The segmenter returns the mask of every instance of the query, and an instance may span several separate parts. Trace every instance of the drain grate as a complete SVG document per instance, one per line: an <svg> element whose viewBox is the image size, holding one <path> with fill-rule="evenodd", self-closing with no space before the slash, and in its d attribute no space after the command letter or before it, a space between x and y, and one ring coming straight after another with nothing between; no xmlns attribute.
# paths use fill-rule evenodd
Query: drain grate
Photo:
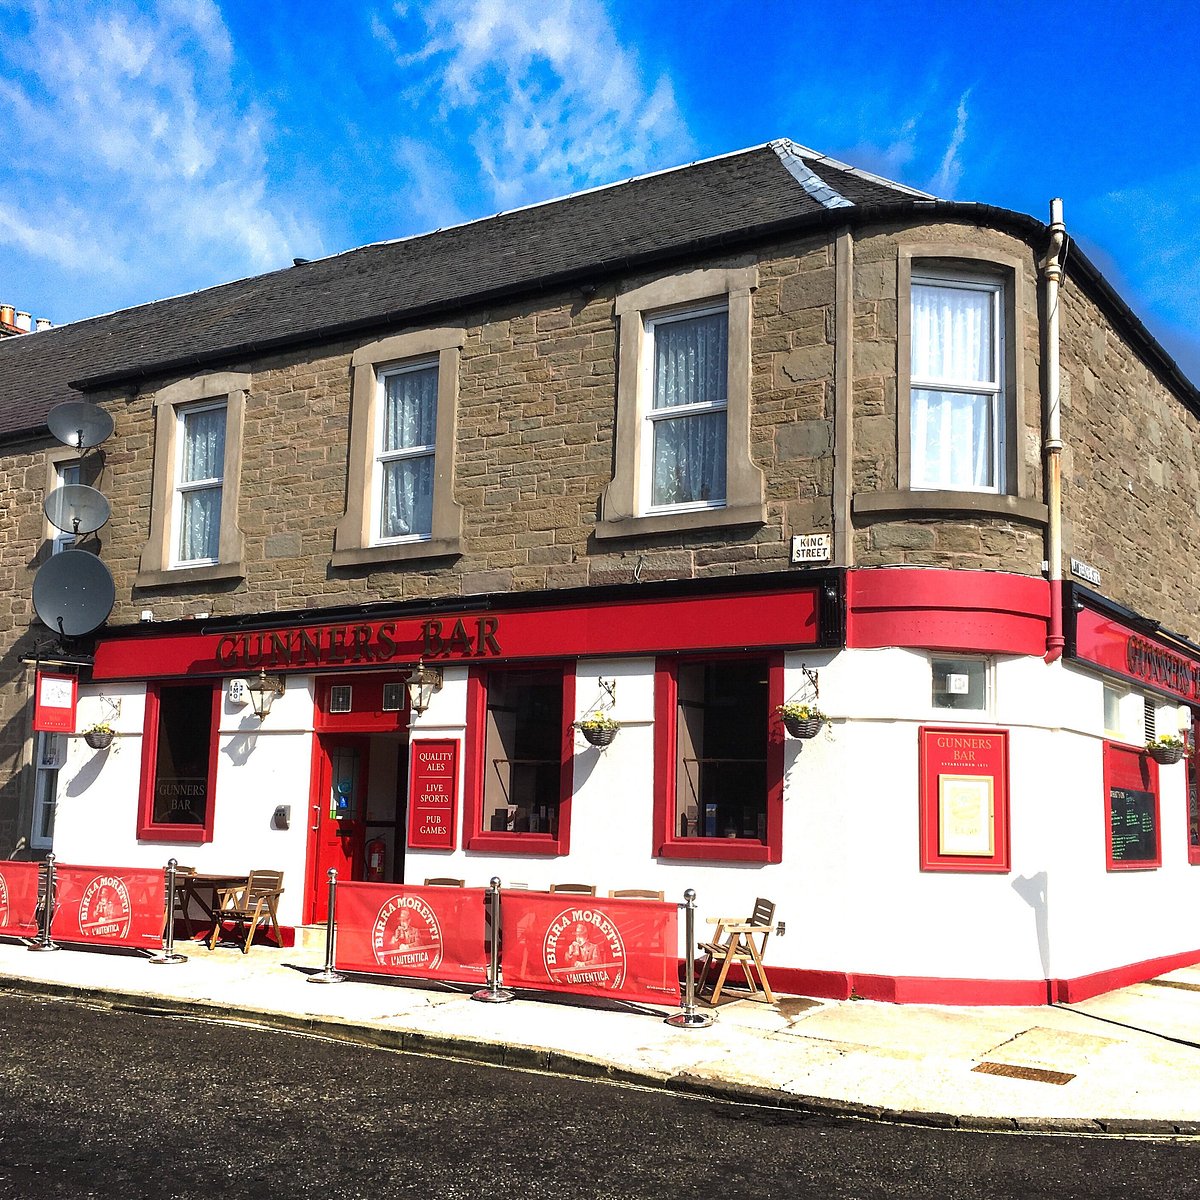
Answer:
<svg viewBox="0 0 1200 1200"><path fill-rule="evenodd" d="M1162 979L1153 979L1146 982L1156 986L1167 987L1200 992L1200 984L1181 981Z"/></svg>
<svg viewBox="0 0 1200 1200"><path fill-rule="evenodd" d="M1060 1085L1064 1085L1075 1078L1075 1074L1045 1069L998 1062L985 1061L971 1069L975 1072Z"/></svg>

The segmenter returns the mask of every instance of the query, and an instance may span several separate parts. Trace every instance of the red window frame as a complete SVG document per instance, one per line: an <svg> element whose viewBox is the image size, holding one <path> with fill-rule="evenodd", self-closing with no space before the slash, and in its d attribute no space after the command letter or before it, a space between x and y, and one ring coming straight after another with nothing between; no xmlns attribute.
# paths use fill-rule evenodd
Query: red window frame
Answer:
<svg viewBox="0 0 1200 1200"><path fill-rule="evenodd" d="M1162 864L1161 800L1158 765L1144 750L1107 740L1104 744L1104 800L1106 867L1107 871L1148 870L1160 868ZM1113 857L1111 790L1112 786L1129 787L1151 792L1154 798L1155 856L1152 860L1115 861Z"/></svg>
<svg viewBox="0 0 1200 1200"><path fill-rule="evenodd" d="M784 666L782 653L731 655L714 655L662 658L657 661L655 673L655 745L654 749L653 854L662 858L755 863L781 863L785 753L783 728L772 716L784 699ZM768 724L766 826L766 842L739 838L681 838L676 831L675 818L678 691L678 668L685 663L721 661L766 657L768 668Z"/></svg>
<svg viewBox="0 0 1200 1200"><path fill-rule="evenodd" d="M213 841L215 818L215 796L223 686L221 679L212 682L210 741L208 762L206 811L203 826L157 823L153 819L161 692L182 684L152 683L147 685L143 730L137 830L137 839L166 842L204 843ZM193 682L185 686L199 686Z"/></svg>
<svg viewBox="0 0 1200 1200"><path fill-rule="evenodd" d="M919 745L919 834L920 867L921 871L967 873L1007 873L1011 866L1009 775L1009 730L992 727L957 726L921 726L918 731ZM940 776L963 772L973 775L986 775L992 779L993 825L993 854L985 855L944 854L939 847L940 819ZM939 750L938 741L946 737L985 738L995 741L996 747L981 754L975 749L962 752L974 756L976 761L959 763L953 759L954 749Z"/></svg>
<svg viewBox="0 0 1200 1200"><path fill-rule="evenodd" d="M503 666L471 666L467 683L467 730L464 771L463 849L505 854L556 856L569 854L572 798L574 779L574 731L570 719L574 712L576 683L574 664L539 662L535 664L508 663ZM495 673L523 669L558 670L562 672L562 731L558 828L556 834L519 832L501 833L482 830L487 721L487 680Z"/></svg>

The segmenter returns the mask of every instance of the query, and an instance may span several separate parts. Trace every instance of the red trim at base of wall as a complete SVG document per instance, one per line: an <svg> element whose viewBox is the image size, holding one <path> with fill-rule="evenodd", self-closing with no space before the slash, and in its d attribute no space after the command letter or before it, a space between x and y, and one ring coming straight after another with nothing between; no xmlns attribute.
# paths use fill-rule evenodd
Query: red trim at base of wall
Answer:
<svg viewBox="0 0 1200 1200"><path fill-rule="evenodd" d="M768 980L773 990L784 994L843 1000L852 998L899 1004L1038 1006L1050 1003L1075 1003L1107 991L1149 980L1171 970L1200 963L1200 949L1119 967L1073 979L1000 980L888 976L767 966ZM744 976L736 965L728 973L733 986L745 985Z"/></svg>
<svg viewBox="0 0 1200 1200"><path fill-rule="evenodd" d="M1112 990L1152 979L1168 971L1200 963L1200 949L1118 967L1072 979L1050 980L1052 1001L1063 1003L1075 1003Z"/></svg>

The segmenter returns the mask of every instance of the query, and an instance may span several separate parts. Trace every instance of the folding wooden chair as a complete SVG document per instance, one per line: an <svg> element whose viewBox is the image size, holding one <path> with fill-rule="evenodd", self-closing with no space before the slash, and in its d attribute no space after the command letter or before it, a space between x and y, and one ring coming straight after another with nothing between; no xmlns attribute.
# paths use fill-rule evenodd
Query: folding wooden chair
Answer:
<svg viewBox="0 0 1200 1200"><path fill-rule="evenodd" d="M461 887L465 886L465 879L445 877L433 877L424 879L424 886Z"/></svg>
<svg viewBox="0 0 1200 1200"><path fill-rule="evenodd" d="M559 884L551 884L548 890L552 893L563 893L587 895L595 897L597 890L595 885L580 884L574 883L561 883Z"/></svg>
<svg viewBox="0 0 1200 1200"><path fill-rule="evenodd" d="M696 991L698 996L705 986L712 964L722 963L708 1003L715 1006L725 985L730 968L735 964L742 968L751 997L757 996L760 988L768 1003L774 1003L775 998L767 979L762 959L773 924L775 904L761 897L756 899L750 918L717 918L714 922L717 928L713 939L699 947L705 954Z"/></svg>
<svg viewBox="0 0 1200 1200"><path fill-rule="evenodd" d="M610 898L627 898L646 899L664 901L664 892L660 890L631 888L633 889L622 889L610 890L608 894Z"/></svg>
<svg viewBox="0 0 1200 1200"><path fill-rule="evenodd" d="M265 920L272 926L277 946L282 947L283 943L277 915L277 903L282 893L282 871L251 871L244 885L221 889L212 931L208 943L210 950L214 948L226 921L236 924L239 939L242 929L247 930L241 952L247 953L258 925Z"/></svg>

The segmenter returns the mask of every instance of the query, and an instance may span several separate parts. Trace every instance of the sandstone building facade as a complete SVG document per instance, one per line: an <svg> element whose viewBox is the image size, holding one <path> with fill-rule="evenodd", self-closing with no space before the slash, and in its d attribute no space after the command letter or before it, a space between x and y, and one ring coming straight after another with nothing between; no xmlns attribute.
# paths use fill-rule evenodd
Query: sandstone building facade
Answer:
<svg viewBox="0 0 1200 1200"><path fill-rule="evenodd" d="M1200 537L1200 395L1060 226L984 205L942 202L783 141L565 199L0 343L0 425L9 520L1 539L0 852L158 865L172 855L213 869L284 868L292 923L319 918L324 869L403 881L450 874L539 886L565 876L697 892L714 915L772 894L793 930L772 948L784 980L800 990L899 998L1023 999L1080 995L1154 964L1200 960L1185 916L1200 896L1200 831L1191 763L1159 766L1144 747L1153 734L1190 727L1200 699L1199 583L1189 564ZM41 510L47 491L78 476L111 499L112 520L85 543L113 573L116 605L96 635L64 646L32 614L32 578L60 543ZM76 735L35 734L31 703L39 660L82 658ZM112 414L116 434L82 462L45 429L53 404L83 397ZM453 803L439 822L417 828L421 748L453 763ZM814 741L789 739L773 711L786 701L817 704L830 718ZM251 717L236 683L266 672L283 683L269 717ZM413 713L403 684L419 659L442 673L427 710ZM602 753L584 743L576 724L602 711L621 725ZM116 751L91 751L77 732L105 717L117 727Z"/></svg>

